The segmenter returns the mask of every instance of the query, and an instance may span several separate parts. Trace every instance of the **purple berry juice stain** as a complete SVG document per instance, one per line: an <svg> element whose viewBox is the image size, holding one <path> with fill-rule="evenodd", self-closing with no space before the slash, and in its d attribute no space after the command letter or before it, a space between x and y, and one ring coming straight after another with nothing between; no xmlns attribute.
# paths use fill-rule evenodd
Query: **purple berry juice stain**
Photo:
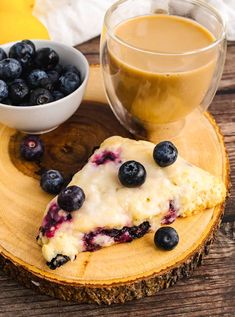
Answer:
<svg viewBox="0 0 235 317"><path fill-rule="evenodd" d="M145 221L138 226L126 227L126 226L121 229L108 229L98 228L95 230L86 234L85 233L83 239L84 247L84 251L95 251L101 248L101 246L96 243L95 242L95 237L99 235L107 236L111 238L113 238L114 242L119 243L125 243L130 242L145 235L149 230L150 229L150 225L148 221Z"/></svg>
<svg viewBox="0 0 235 317"><path fill-rule="evenodd" d="M43 225L42 223L41 231L47 238L51 238L54 237L56 231L58 230L62 223L69 221L72 219L71 214L61 210L57 204L53 202L43 220Z"/></svg>
<svg viewBox="0 0 235 317"><path fill-rule="evenodd" d="M117 153L110 151L105 150L100 153L95 154L92 160L92 163L96 164L97 166L105 164L109 162L120 163L121 163L120 154L121 153Z"/></svg>
<svg viewBox="0 0 235 317"><path fill-rule="evenodd" d="M161 224L170 224L174 222L178 216L178 209L176 208L173 200L170 200L169 203L169 209L167 213L163 218L161 222Z"/></svg>

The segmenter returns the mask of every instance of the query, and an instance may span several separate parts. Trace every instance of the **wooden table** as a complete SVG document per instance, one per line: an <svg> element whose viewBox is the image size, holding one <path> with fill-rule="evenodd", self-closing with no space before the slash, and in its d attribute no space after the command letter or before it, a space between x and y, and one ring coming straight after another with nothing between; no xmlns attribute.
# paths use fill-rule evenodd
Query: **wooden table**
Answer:
<svg viewBox="0 0 235 317"><path fill-rule="evenodd" d="M210 255L206 257L201 267L196 270L191 278L179 281L176 286L160 292L155 296L142 299L130 302L123 305L104 306L100 307L95 305L81 305L74 303L65 302L42 295L38 294L19 285L7 277L0 271L0 316L64 316L100 316L140 317L145 316L187 316L191 317L198 316L235 316L235 43L229 43L226 63L224 73L218 91L210 108L211 112L220 126L224 135L230 159L231 169L231 181L234 187L231 191L231 196L228 201L223 221L215 242L211 250ZM99 64L99 37L79 46L78 47L87 57L91 64Z"/></svg>

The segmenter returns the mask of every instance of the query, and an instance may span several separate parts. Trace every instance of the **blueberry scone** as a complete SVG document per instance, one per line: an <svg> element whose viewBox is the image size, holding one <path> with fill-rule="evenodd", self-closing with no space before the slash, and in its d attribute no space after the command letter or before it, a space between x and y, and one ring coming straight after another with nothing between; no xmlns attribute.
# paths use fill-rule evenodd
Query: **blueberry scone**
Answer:
<svg viewBox="0 0 235 317"><path fill-rule="evenodd" d="M146 141L137 141L115 136L105 140L90 158L87 164L73 178L69 186L50 202L46 209L38 237L38 242L42 247L42 253L50 268L54 269L70 260L74 260L79 252L92 251L118 243L130 242L134 239L144 236L147 232L154 230L162 224L170 224L178 217L185 217L216 206L225 200L226 190L224 183L219 179L205 171L191 164L179 156L176 147L170 142L165 141L155 145Z"/></svg>

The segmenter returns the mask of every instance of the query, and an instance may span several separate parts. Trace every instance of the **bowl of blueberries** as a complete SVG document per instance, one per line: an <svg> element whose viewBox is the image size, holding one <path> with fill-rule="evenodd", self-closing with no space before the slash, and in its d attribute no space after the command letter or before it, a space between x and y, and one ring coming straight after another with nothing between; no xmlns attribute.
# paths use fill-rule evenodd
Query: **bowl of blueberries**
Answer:
<svg viewBox="0 0 235 317"><path fill-rule="evenodd" d="M19 42L9 43L0 46L0 122L10 127L27 133L34 134L45 133L51 131L67 120L78 109L83 97L88 79L89 73L89 65L83 54L74 48L55 42L48 40L24 40Z"/></svg>

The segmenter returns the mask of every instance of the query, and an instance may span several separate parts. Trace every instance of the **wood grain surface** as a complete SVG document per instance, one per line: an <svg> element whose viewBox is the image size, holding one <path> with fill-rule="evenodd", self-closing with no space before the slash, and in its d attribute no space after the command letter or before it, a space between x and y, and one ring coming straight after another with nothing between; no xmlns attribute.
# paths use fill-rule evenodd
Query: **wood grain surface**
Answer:
<svg viewBox="0 0 235 317"><path fill-rule="evenodd" d="M235 190L233 187L231 191L231 196L228 202L220 231L208 257L206 257L202 266L194 272L193 277L182 280L175 286L169 289L162 291L155 296L127 303L123 305L118 305L98 307L95 305L82 305L60 301L43 295L40 295L19 285L7 277L0 271L0 316L97 316L198 316L235 316L235 196ZM230 158L231 170L231 180L233 185L235 185L235 43L229 43L227 59L224 74L217 94L210 109L220 126L225 136L225 140ZM78 48L85 53L90 63L98 63L99 40L98 38L82 45Z"/></svg>

